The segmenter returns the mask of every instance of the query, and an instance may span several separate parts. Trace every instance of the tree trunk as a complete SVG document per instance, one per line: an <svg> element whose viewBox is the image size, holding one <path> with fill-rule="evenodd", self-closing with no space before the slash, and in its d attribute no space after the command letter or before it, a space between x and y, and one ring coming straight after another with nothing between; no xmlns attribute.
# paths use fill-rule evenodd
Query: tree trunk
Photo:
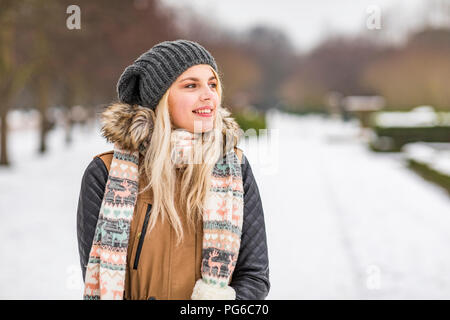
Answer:
<svg viewBox="0 0 450 320"><path fill-rule="evenodd" d="M72 144L73 140L72 135L72 127L73 127L72 123L71 112L70 113L71 109L70 107L66 110L65 115L65 141L66 147L68 147Z"/></svg>
<svg viewBox="0 0 450 320"><path fill-rule="evenodd" d="M51 125L49 121L47 116L48 104L48 79L45 75L39 78L39 83L37 87L38 107L39 112L41 117L40 134L40 142L39 153L43 154L47 151L46 137Z"/></svg>
<svg viewBox="0 0 450 320"><path fill-rule="evenodd" d="M1 112L0 117L0 131L1 129L0 136L0 166L9 166L10 164L8 159L7 148L7 112Z"/></svg>
<svg viewBox="0 0 450 320"><path fill-rule="evenodd" d="M64 94L65 116L65 141L67 148L71 145L73 140L72 133L73 122L72 115L72 108L74 104L74 98L75 98L74 94L73 81L69 81L72 79L66 79L66 86Z"/></svg>

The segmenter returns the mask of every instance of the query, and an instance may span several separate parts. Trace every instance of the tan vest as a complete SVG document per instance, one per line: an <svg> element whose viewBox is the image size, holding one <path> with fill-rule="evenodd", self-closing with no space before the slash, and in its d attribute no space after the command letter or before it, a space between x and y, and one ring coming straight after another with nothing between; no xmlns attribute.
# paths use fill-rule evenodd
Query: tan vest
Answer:
<svg viewBox="0 0 450 320"><path fill-rule="evenodd" d="M144 222L148 221L151 211L147 214L149 207L152 203L151 191L149 190L142 194L138 195L130 230L130 235L127 254L127 265L124 298L128 300L156 299L179 300L189 300L196 281L201 278L201 268L203 232L202 222L198 223L196 235L188 226L184 214L179 214L184 232L183 242L176 247L177 238L175 232L166 219L163 224L159 218L150 234L146 234L145 240L140 236L144 229ZM102 159L109 171L113 155L113 150L95 156ZM146 177L141 177L139 181L139 191L146 185ZM236 149L239 159L243 158L240 150ZM184 213L184 211L177 207L177 212Z"/></svg>

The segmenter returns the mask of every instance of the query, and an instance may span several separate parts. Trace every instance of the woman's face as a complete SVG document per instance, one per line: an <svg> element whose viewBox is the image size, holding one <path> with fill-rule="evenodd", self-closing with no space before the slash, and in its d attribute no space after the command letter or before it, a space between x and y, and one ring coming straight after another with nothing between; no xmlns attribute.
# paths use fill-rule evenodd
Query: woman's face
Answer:
<svg viewBox="0 0 450 320"><path fill-rule="evenodd" d="M193 66L188 69L177 78L175 82L171 85L168 100L169 108L172 124L177 128L181 128L191 132L206 132L213 129L216 112L219 102L217 87L218 82L209 65L202 64Z"/></svg>

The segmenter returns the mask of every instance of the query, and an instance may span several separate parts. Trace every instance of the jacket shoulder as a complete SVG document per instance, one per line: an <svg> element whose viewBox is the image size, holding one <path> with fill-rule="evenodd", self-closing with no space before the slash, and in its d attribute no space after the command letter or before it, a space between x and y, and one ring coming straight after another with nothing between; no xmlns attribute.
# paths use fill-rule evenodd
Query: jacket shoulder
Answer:
<svg viewBox="0 0 450 320"><path fill-rule="evenodd" d="M114 153L114 151L112 150L98 154L92 158L94 159L98 157L99 158L103 161L109 173L110 167Z"/></svg>

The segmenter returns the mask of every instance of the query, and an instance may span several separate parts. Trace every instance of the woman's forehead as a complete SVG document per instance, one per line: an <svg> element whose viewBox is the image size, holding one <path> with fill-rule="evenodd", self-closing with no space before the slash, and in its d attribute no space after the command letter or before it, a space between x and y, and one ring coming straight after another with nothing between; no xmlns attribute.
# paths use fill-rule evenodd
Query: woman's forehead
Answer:
<svg viewBox="0 0 450 320"><path fill-rule="evenodd" d="M211 67L208 65L196 65L189 68L185 71L179 76L178 81L183 81L188 78L195 78L201 80L205 79L209 80L211 78L215 78L215 74L212 71Z"/></svg>

